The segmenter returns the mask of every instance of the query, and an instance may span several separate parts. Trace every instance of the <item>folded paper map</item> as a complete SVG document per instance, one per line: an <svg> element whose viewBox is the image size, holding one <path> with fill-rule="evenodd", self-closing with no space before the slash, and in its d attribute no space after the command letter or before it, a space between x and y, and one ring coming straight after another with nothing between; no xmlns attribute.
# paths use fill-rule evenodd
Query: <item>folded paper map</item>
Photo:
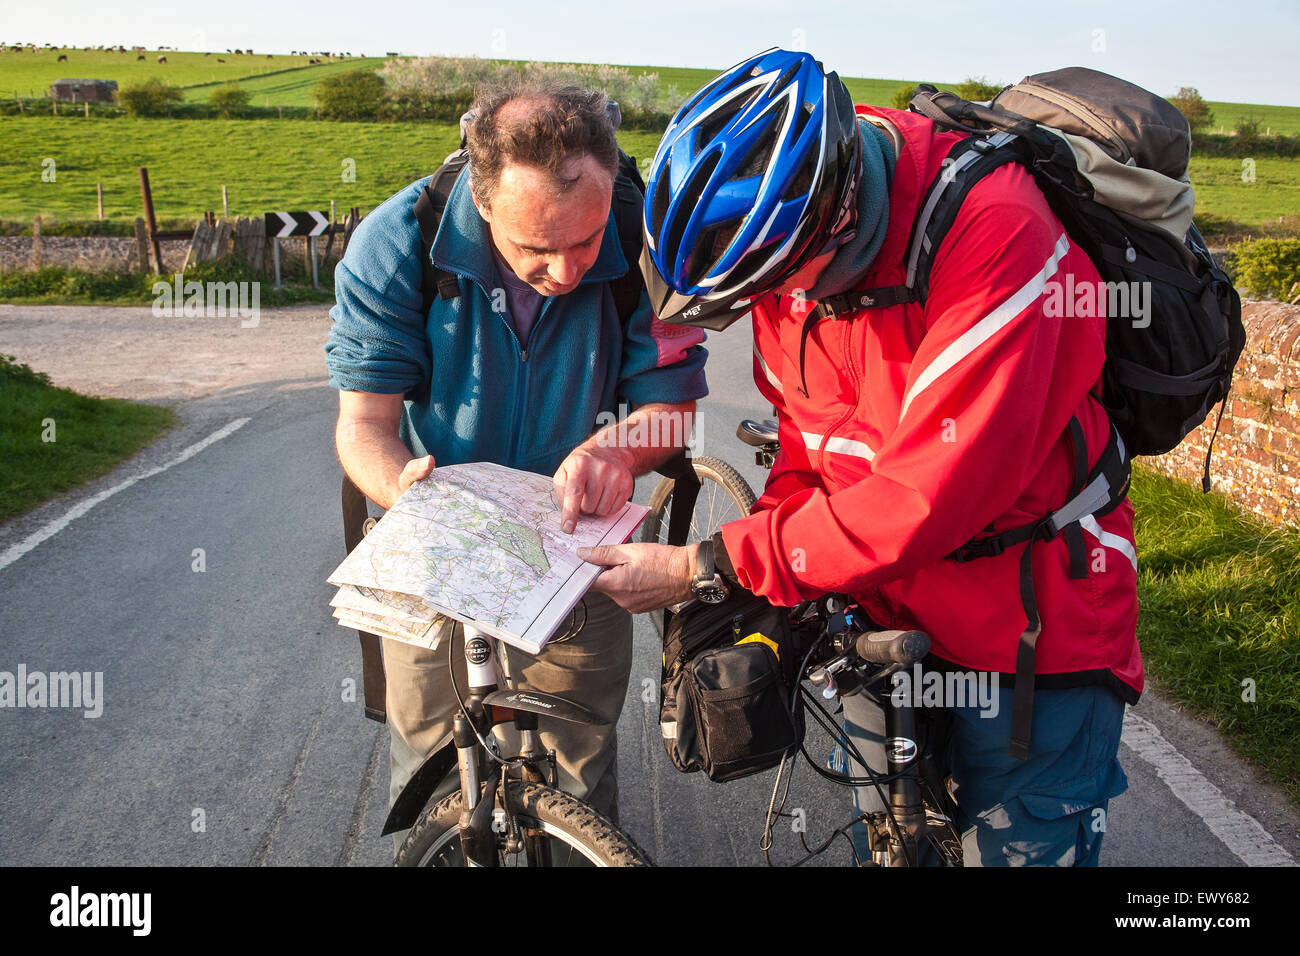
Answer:
<svg viewBox="0 0 1300 956"><path fill-rule="evenodd" d="M560 530L560 510L552 497L552 478L489 463L474 463L437 467L428 478L413 484L327 579L340 590L332 602L339 624L432 648L446 630L445 617L454 618L535 654L566 619L602 569L576 557L578 547L625 543L649 510L630 502L608 517L579 516L573 535Z"/></svg>

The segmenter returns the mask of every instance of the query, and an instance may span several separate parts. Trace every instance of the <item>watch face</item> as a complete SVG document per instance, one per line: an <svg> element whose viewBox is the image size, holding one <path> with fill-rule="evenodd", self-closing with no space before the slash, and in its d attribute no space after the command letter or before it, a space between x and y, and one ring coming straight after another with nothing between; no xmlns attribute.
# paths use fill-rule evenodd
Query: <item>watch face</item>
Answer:
<svg viewBox="0 0 1300 956"><path fill-rule="evenodd" d="M722 603L728 596L728 591L724 585L718 583L713 582L703 583L693 582L691 586L692 593L703 603L714 604Z"/></svg>

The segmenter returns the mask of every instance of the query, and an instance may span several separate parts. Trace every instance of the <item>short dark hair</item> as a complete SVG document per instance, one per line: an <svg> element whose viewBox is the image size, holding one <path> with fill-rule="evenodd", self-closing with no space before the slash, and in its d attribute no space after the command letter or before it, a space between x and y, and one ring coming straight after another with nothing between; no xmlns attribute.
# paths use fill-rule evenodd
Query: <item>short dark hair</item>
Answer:
<svg viewBox="0 0 1300 956"><path fill-rule="evenodd" d="M558 189L563 190L573 182L561 176L561 169L570 159L589 154L614 177L618 167L618 148L615 131L607 112L608 97L602 91L578 87L530 83L511 86L495 86L478 91L471 108L473 115L467 130L470 184L479 201L489 208L504 166L511 161L550 172ZM501 118L502 108L513 101L525 101L534 106L522 117Z"/></svg>

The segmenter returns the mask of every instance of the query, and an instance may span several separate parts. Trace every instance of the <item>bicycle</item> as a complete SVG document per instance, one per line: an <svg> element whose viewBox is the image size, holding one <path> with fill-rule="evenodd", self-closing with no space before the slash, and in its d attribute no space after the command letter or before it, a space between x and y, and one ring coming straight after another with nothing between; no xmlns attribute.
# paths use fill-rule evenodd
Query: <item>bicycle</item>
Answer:
<svg viewBox="0 0 1300 956"><path fill-rule="evenodd" d="M596 723L595 715L578 703L545 692L513 690L498 666L497 640L465 624L464 652L469 681L468 696L463 698L451 665L454 640L447 635L448 664L458 708L453 721L452 741L429 756L394 804L384 834L412 827L395 860L395 866L650 866L650 860L634 839L589 805L557 788L555 750L543 750L538 736L538 714L584 723ZM507 722L519 732L520 754L505 757L491 729ZM454 765L459 775L459 789L440 800L424 805L437 784L449 776ZM413 806L419 814L412 825L409 820ZM503 676L507 687L497 688Z"/></svg>
<svg viewBox="0 0 1300 956"><path fill-rule="evenodd" d="M823 768L801 742L799 751L817 773L845 786L874 786L883 809L856 816L815 849L799 834L807 854L796 866L827 850L836 838L861 822L866 826L871 860L856 859L859 865L918 866L925 846L931 848L939 865L962 866L962 844L955 828L956 809L935 750L941 727L918 715L914 706L896 706L890 694L880 703L884 712L884 740L887 768L884 774L874 772L863 755L803 683L810 683L826 701L865 693L872 696L897 671L920 662L929 651L930 638L921 631L882 631L874 628L862 609L842 596L828 595L814 602L805 602L791 611L791 633L799 660L797 691L791 699L792 720L802 720L794 711L803 707L864 772L858 776ZM701 480L721 489L744 517L757 499L753 491L735 469L714 458L701 458L695 463ZM762 421L744 420L737 426L737 438L754 449L755 464L770 470L780 449L778 423L772 419ZM663 478L655 490L643 540L659 542L671 509L672 480ZM774 819L782 816L792 777L786 774L787 760L781 761L760 845L769 864ZM714 534L724 521L725 510L709 509L706 521L691 520L692 541ZM925 746L918 744L918 723L928 724ZM651 616L658 629L662 627L658 614ZM776 800L784 778L786 792Z"/></svg>
<svg viewBox="0 0 1300 956"><path fill-rule="evenodd" d="M690 460L701 487L694 503L686 544L694 543L713 535L724 523L747 516L757 499L747 481L729 464L717 458L706 456ZM668 544L669 517L674 501L675 479L663 476L653 490L648 503L650 511L642 526L640 540L647 543ZM661 638L663 633L662 615L652 614L652 623ZM776 422L770 422L772 434L763 436L764 441L776 445ZM752 422L744 422L741 426L750 425L758 426ZM766 461L765 467L771 468L771 461Z"/></svg>
<svg viewBox="0 0 1300 956"><path fill-rule="evenodd" d="M796 866L827 850L834 840L861 822L866 828L870 860L860 859L851 838L855 862L861 866L919 866L924 848L929 847L938 866L962 866L962 844L955 825L956 805L949 791L936 740L942 737L942 719L929 712L923 718L907 694L876 693L892 675L923 660L930 648L930 636L918 630L875 630L861 608L836 594L797 606L790 615L794 651L800 655L798 694L792 695L791 714L806 704L823 730L865 771L860 777L821 767L801 742L798 750L819 775L848 787L873 786L880 798L881 809L855 816L814 849L800 832L806 855ZM872 696L883 710L886 771L880 776L803 682L812 683L826 702L865 693ZM783 760L778 772L760 846L769 865L774 820L782 816L792 776L785 776L785 790L777 804L787 761ZM925 737L918 734L922 722L927 724Z"/></svg>
<svg viewBox="0 0 1300 956"><path fill-rule="evenodd" d="M545 692L514 690L501 666L496 639L465 624L463 647L469 684L467 697L460 692L452 662L456 628L446 633L447 664L457 704L450 738L428 756L397 797L386 820L381 835L410 830L394 861L396 866L649 866L651 861L634 840L588 804L557 788L556 752L542 749L538 735L538 714L584 723L596 723L596 716L580 704ZM341 487L346 545L350 553L376 524L369 502L345 474ZM366 677L367 714L383 719L384 686L381 667L376 667L378 683ZM492 731L504 723L518 731L519 754L506 757ZM379 637L360 631L363 659L379 665ZM551 640L561 640L582 628L575 610L569 632ZM459 784L441 799L437 794Z"/></svg>

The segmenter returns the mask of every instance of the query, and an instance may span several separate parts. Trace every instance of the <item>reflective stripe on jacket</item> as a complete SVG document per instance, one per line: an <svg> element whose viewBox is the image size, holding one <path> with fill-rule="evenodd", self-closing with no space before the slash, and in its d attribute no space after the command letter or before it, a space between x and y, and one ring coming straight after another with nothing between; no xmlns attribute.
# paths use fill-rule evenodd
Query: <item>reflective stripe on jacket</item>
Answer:
<svg viewBox="0 0 1300 956"><path fill-rule="evenodd" d="M1017 641L1027 622L1017 586L1021 544L998 556L958 564L944 557L978 534L1021 526L1066 503L1074 470L1067 424L1073 414L1082 424L1091 466L1101 456L1109 433L1108 415L1088 391L1100 388L1106 319L1095 310L1045 307L1055 283L1075 290L1100 279L1092 263L1070 240L1026 170L1011 163L987 175L970 194L934 257L928 301L868 310L817 322L808 336L801 377L799 340L810 303L774 295L755 302L752 314L757 386L779 410L781 452L752 516L723 526L723 541L741 583L776 602L791 604L829 592L850 592L886 627L918 627L931 635L936 656L964 668L1015 674ZM1107 515L1082 521L1089 566L1086 580L1071 580L1064 537L1034 544L1033 577L1042 626L1036 655L1039 688L1103 682L1132 703L1143 687L1143 670L1136 638L1136 563L1131 504L1126 501ZM865 289L903 284L905 252L918 206L959 134L939 131L927 118L894 110L858 107L859 114L883 116L898 126L903 142L891 193L888 233L870 271L856 287Z"/></svg>

